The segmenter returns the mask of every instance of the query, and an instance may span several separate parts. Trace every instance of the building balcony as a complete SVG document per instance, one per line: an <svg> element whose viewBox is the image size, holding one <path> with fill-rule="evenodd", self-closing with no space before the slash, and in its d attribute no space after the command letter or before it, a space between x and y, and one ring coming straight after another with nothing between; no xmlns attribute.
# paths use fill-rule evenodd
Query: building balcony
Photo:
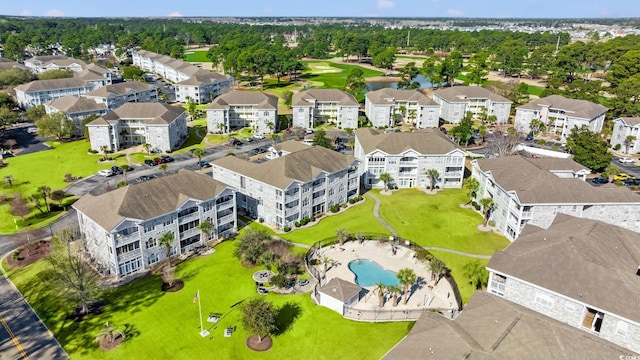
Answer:
<svg viewBox="0 0 640 360"><path fill-rule="evenodd" d="M447 171L444 176L447 177L461 177L463 174L463 172L461 171Z"/></svg>
<svg viewBox="0 0 640 360"><path fill-rule="evenodd" d="M120 263L139 257L143 254L142 253L141 249L137 249L123 254L118 255L117 258L118 263Z"/></svg>
<svg viewBox="0 0 640 360"><path fill-rule="evenodd" d="M197 234L200 234L200 230L197 228L192 228L179 233L179 239L184 239L193 236Z"/></svg>
<svg viewBox="0 0 640 360"><path fill-rule="evenodd" d="M294 207L292 208L285 208L285 217L288 217L295 214L299 213L299 207Z"/></svg>
<svg viewBox="0 0 640 360"><path fill-rule="evenodd" d="M134 233L126 236L123 236L115 237L115 246L118 247L135 241L140 240L140 235L139 231Z"/></svg>
<svg viewBox="0 0 640 360"><path fill-rule="evenodd" d="M219 211L228 209L233 207L234 205L234 201L229 201L224 203L216 205L216 210Z"/></svg>
<svg viewBox="0 0 640 360"><path fill-rule="evenodd" d="M191 214L183 216L178 218L178 224L180 225L196 220L200 218L200 216L198 212L196 212Z"/></svg>
<svg viewBox="0 0 640 360"><path fill-rule="evenodd" d="M216 219L218 224L219 225L231 222L231 221L235 221L235 216L232 214Z"/></svg>

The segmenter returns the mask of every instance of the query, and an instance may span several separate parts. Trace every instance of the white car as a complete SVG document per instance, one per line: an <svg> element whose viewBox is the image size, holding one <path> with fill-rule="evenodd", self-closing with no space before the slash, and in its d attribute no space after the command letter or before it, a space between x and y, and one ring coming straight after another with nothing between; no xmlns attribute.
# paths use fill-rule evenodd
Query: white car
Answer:
<svg viewBox="0 0 640 360"><path fill-rule="evenodd" d="M265 137L264 135L260 134L255 134L254 133L253 138L260 140L264 139Z"/></svg>
<svg viewBox="0 0 640 360"><path fill-rule="evenodd" d="M105 177L108 177L113 176L113 171L110 169L103 169L98 172L98 175Z"/></svg>
<svg viewBox="0 0 640 360"><path fill-rule="evenodd" d="M28 133L30 134L34 134L38 132L38 131L37 127L29 127L27 130Z"/></svg>
<svg viewBox="0 0 640 360"><path fill-rule="evenodd" d="M621 163L634 163L634 159L627 157L622 157L621 159L620 157L618 161Z"/></svg>

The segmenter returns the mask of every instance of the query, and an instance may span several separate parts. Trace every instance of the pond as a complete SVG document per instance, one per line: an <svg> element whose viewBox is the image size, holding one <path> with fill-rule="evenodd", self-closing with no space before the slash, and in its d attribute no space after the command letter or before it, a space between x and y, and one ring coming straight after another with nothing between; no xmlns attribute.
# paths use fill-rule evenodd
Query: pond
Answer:
<svg viewBox="0 0 640 360"><path fill-rule="evenodd" d="M388 88L397 89L398 81L369 81L364 83L367 85L369 91L373 91L378 90L384 88ZM413 80L418 82L420 85L419 89L423 89L431 87L431 84L428 78L427 78L422 75L419 75Z"/></svg>

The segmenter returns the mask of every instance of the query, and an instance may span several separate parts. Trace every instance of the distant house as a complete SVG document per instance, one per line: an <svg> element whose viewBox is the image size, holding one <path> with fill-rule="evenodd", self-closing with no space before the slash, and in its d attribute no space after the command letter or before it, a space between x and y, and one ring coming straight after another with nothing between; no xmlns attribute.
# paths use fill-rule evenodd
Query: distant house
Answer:
<svg viewBox="0 0 640 360"><path fill-rule="evenodd" d="M317 290L319 304L337 312L341 315L345 315L346 308L357 304L363 294L364 289L358 285L338 278L333 278Z"/></svg>
<svg viewBox="0 0 640 360"><path fill-rule="evenodd" d="M44 104L46 113L51 114L57 112L65 113L66 117L74 121L79 132L81 135L83 131L82 120L92 115L96 115L101 116L107 114L109 110L106 105L102 103L98 103L94 100L85 98L68 95L48 102Z"/></svg>
<svg viewBox="0 0 640 360"><path fill-rule="evenodd" d="M619 144L624 151L628 153L640 153L640 117L630 118L626 117L624 118L618 118L613 121L614 123L612 136L610 142L613 147ZM629 142L626 141L629 136Z"/></svg>
<svg viewBox="0 0 640 360"><path fill-rule="evenodd" d="M15 61L8 59L0 57L0 70L15 68L23 69L28 70L25 66Z"/></svg>
<svg viewBox="0 0 640 360"><path fill-rule="evenodd" d="M110 151L118 151L123 146L141 145L147 143L151 144L151 149L159 151L172 151L178 148L187 139L186 111L181 107L157 103L127 103L91 122L87 126L92 149L100 152L103 145Z"/></svg>
<svg viewBox="0 0 640 360"><path fill-rule="evenodd" d="M227 156L212 162L212 177L227 184L237 190L238 210L247 216L281 229L294 226L296 222L304 218L323 214L329 210L331 206L345 203L351 198L359 194L359 178L357 161L351 156L321 147L304 145L303 149L298 151L292 146L286 146L289 151L282 151L277 158L260 163L248 161L232 156Z"/></svg>
<svg viewBox="0 0 640 360"><path fill-rule="evenodd" d="M393 127L399 122L407 124L411 124L420 129L424 128L439 127L440 105L417 90L399 90L388 88L384 88L366 93L365 100L365 113L373 127Z"/></svg>
<svg viewBox="0 0 640 360"><path fill-rule="evenodd" d="M495 116L497 124L508 124L512 102L505 98L481 87L475 86L454 86L436 90L433 95L434 101L440 105L440 117L444 120L453 124L457 124L463 119L467 112L471 112L476 118L483 114L487 116Z"/></svg>
<svg viewBox="0 0 640 360"><path fill-rule="evenodd" d="M200 68L192 64L167 56L144 50L141 50L133 53L133 64L146 71L154 73L175 84L175 92L176 100L180 102L187 102L190 100L197 103L205 103L209 102L217 96L231 90L234 81L233 77L208 71Z"/></svg>
<svg viewBox="0 0 640 360"><path fill-rule="evenodd" d="M61 79L41 80L35 80L28 83L19 85L14 88L17 103L24 109L28 109L35 106L44 105L45 103L62 97L71 95L76 97L95 89L95 85L79 79L73 78L59 78Z"/></svg>
<svg viewBox="0 0 640 360"><path fill-rule="evenodd" d="M584 100L569 99L559 95L552 95L547 97L535 100L529 103L516 108L516 115L514 125L519 132L527 133L532 130L532 121L536 120L545 125L547 133L556 135L559 140L564 143L572 128L577 127L587 126L590 131L597 133L601 132L605 118L605 115L608 109L601 105Z"/></svg>
<svg viewBox="0 0 640 360"><path fill-rule="evenodd" d="M77 211L79 227L83 237L84 247L103 274L109 274L120 277L146 269L166 259L166 250L158 244L158 238L165 233L173 233L175 240L170 250L172 256L182 254L205 245L213 240L229 236L237 231L235 199L235 192L225 185L204 175L192 171L182 170L176 174L170 175L138 184L133 184L96 196L88 194L79 199L73 206ZM214 224L214 231L207 235L198 230L198 225L206 219Z"/></svg>
<svg viewBox="0 0 640 360"><path fill-rule="evenodd" d="M319 124L326 123L333 124L342 129L349 128L353 129L358 128L358 115L359 103L352 95L340 90L332 89L311 89L306 91L295 94L292 101L293 121L293 126L305 129L312 129Z"/></svg>
<svg viewBox="0 0 640 360"><path fill-rule="evenodd" d="M212 133L229 132L233 129L243 128L248 126L254 128L254 133L259 134L270 133L278 128L278 97L274 95L253 91L233 91L222 95L213 100L206 108L208 132Z"/></svg>
<svg viewBox="0 0 640 360"><path fill-rule="evenodd" d="M24 65L36 74L40 74L49 70L70 70L76 72L82 71L88 64L82 60L64 56L36 56L29 59L24 60Z"/></svg>
<svg viewBox="0 0 640 360"><path fill-rule="evenodd" d="M452 319L435 312L425 311L412 327L409 333L381 359L388 360L425 359L472 359L492 360L515 359L542 360L555 359L617 359L621 356L632 355L632 352L598 337L578 330L569 325L540 314L525 307L486 292L476 291L460 315Z"/></svg>
<svg viewBox="0 0 640 360"><path fill-rule="evenodd" d="M145 84L138 81L128 81L124 82L105 86L81 95L81 97L93 100L98 103L105 104L111 111L128 102L158 102L158 90L155 85Z"/></svg>
<svg viewBox="0 0 640 360"><path fill-rule="evenodd" d="M489 214L489 219L495 222L495 227L512 242L518 238L527 224L548 228L559 213L587 219L598 220L634 231L640 232L640 195L625 188L610 184L594 187L584 181L590 170L570 159L546 158L535 159L517 155L502 158L471 160L472 176L481 185L476 193L476 202L485 197L493 199L494 205Z"/></svg>
<svg viewBox="0 0 640 360"><path fill-rule="evenodd" d="M368 188L375 187L379 188L384 186L379 179L379 174L388 173L394 178L393 184L401 188L424 187L437 186L441 188L460 188L463 180L466 153L463 151L439 130L429 129L418 130L411 132L403 132L387 133L369 128L355 130L355 138L354 155L359 162L363 185ZM431 184L431 179L426 175L429 169L437 170L439 177L435 184Z"/></svg>
<svg viewBox="0 0 640 360"><path fill-rule="evenodd" d="M637 233L603 222L564 215L558 215L548 229L528 226L517 240L504 250L495 252L487 266L490 273L488 291L516 303L576 328L640 354L640 264L640 244ZM592 354L589 358L597 358Z"/></svg>

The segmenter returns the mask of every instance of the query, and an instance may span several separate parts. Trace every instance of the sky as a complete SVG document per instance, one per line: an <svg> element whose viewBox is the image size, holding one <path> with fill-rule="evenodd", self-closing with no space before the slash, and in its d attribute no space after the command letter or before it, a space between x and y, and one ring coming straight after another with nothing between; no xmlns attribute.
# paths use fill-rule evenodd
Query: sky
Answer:
<svg viewBox="0 0 640 360"><path fill-rule="evenodd" d="M636 0L306 0L195 0L187 1L165 0L109 0L105 1L69 0L0 0L0 15L43 16L87 17L127 17L202 16L207 17L232 16L261 17L265 16L282 17L308 16L331 17L446 17L531 18L587 18L640 17L640 1Z"/></svg>

